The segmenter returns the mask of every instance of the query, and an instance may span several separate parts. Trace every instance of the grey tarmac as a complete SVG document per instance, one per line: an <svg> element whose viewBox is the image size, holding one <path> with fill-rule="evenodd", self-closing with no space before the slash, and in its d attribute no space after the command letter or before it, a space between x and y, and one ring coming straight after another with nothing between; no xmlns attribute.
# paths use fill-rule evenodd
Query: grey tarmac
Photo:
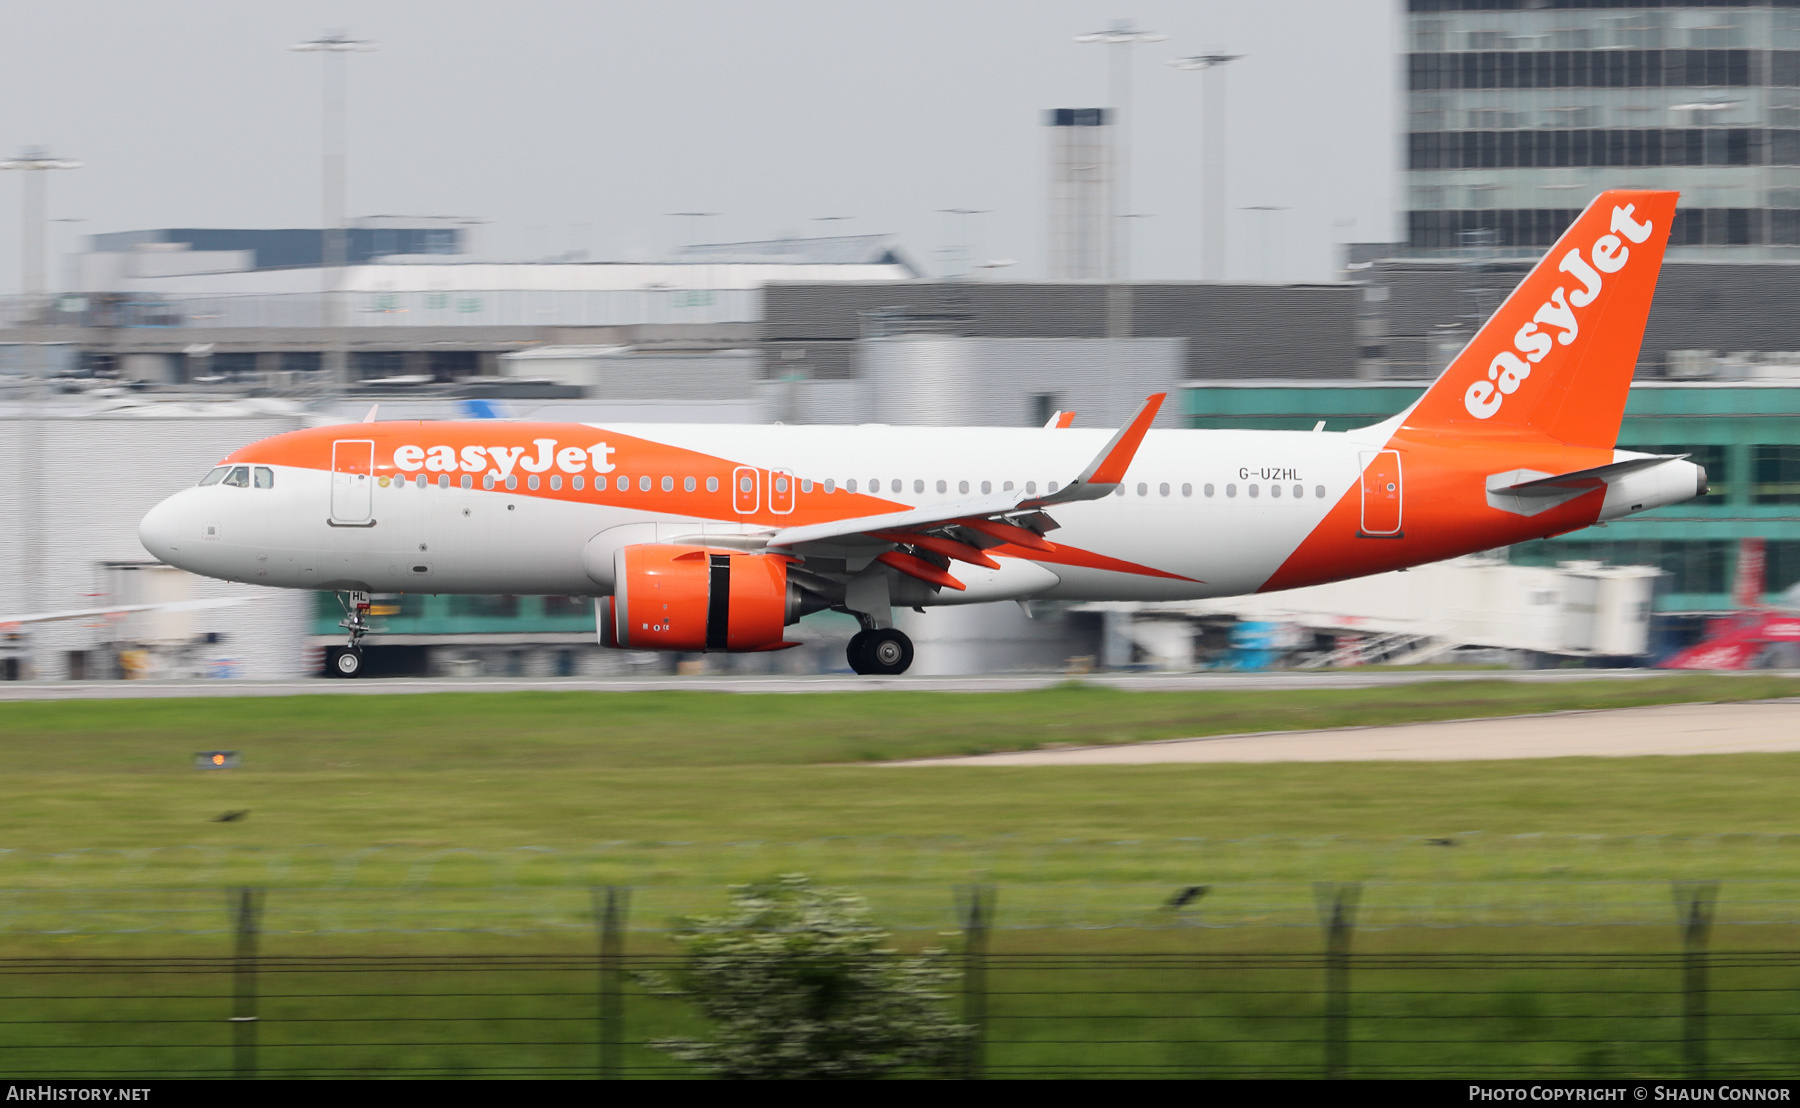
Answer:
<svg viewBox="0 0 1800 1108"><path fill-rule="evenodd" d="M1052 673L960 677L940 676L859 677L833 674L815 675L679 676L644 678L491 678L370 678L351 680L308 678L283 681L236 680L0 682L0 701L321 695L400 695L455 692L608 692L691 691L782 694L867 691L998 692L1028 691L1075 683L1133 691L1261 690L1382 687L1431 682L1500 680L1529 683L1605 680L1653 680L1677 676L1668 670L1616 669L1372 671L1368 670L1166 673L1116 673L1074 676ZM1759 670L1741 676L1800 676L1800 672Z"/></svg>

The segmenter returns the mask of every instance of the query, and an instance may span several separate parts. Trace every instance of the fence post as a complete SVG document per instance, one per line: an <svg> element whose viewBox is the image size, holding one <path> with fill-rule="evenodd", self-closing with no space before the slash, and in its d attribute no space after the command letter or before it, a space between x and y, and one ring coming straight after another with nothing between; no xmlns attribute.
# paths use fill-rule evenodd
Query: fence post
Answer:
<svg viewBox="0 0 1800 1108"><path fill-rule="evenodd" d="M963 1077L968 1080L984 1077L987 1013L986 955L995 897L992 886L971 884L957 888L957 899L964 935L963 966L963 1021L971 1028L965 1056Z"/></svg>
<svg viewBox="0 0 1800 1108"><path fill-rule="evenodd" d="M623 935L628 907L629 888L617 886L590 889L599 935L598 988L598 1075L601 1079L614 1080L620 1078L623 1037Z"/></svg>
<svg viewBox="0 0 1800 1108"><path fill-rule="evenodd" d="M1350 975L1350 947L1355 915L1360 893L1360 883L1317 882L1314 887L1316 907L1326 932L1325 1070L1327 1078L1340 1079L1346 1076L1349 1062Z"/></svg>
<svg viewBox="0 0 1800 1108"><path fill-rule="evenodd" d="M1705 1079L1707 1069L1708 961L1707 948L1718 888L1718 881L1676 881L1672 884L1678 915L1683 931L1683 1017L1682 1021L1684 1076L1690 1080Z"/></svg>
<svg viewBox="0 0 1800 1108"><path fill-rule="evenodd" d="M257 939L263 894L261 890L244 887L237 889L233 907L235 942L233 973L233 1004L232 1011L234 1076L239 1079L254 1078L256 1071L257 1021Z"/></svg>

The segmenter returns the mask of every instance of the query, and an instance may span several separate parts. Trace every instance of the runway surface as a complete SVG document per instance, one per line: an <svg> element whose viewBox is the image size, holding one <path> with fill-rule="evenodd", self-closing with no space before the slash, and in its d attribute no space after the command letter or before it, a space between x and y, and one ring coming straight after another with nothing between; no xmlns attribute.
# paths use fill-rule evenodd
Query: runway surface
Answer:
<svg viewBox="0 0 1800 1108"><path fill-rule="evenodd" d="M458 678L372 678L349 680L314 678L285 681L223 680L40 682L0 682L0 702L38 700L320 695L397 695L455 692L602 692L697 691L748 693L807 693L865 691L1004 692L1042 689L1072 682L1135 691L1257 690L1380 687L1439 681L1503 680L1530 683L1596 680L1645 680L1672 676L1668 670L1640 669L1569 669L1526 671L1281 671L1261 673L1110 674L1075 676L1053 673L963 677L907 676L882 678L845 675L787 676L776 675L627 678L462 679ZM1777 672L1765 670L1753 673L1766 677Z"/></svg>
<svg viewBox="0 0 1800 1108"><path fill-rule="evenodd" d="M1034 751L889 763L898 766L1057 766L1275 762L1495 760L1587 756L1606 757L1800 751L1800 698L1732 704L1691 704L1375 727L1233 735L1113 746Z"/></svg>

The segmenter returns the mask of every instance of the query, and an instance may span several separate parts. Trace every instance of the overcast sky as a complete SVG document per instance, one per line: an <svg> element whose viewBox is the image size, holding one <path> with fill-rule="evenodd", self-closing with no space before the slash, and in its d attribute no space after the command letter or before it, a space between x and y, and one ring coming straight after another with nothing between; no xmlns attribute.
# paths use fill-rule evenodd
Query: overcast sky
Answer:
<svg viewBox="0 0 1800 1108"><path fill-rule="evenodd" d="M1070 40L1123 17L1170 40L1134 48L1133 207L1151 217L1137 221L1133 277L1198 278L1200 74L1170 69L1165 60L1217 46L1248 55L1229 70L1230 276L1327 280L1336 241L1390 239L1397 209L1398 5L1394 0L1197 0L1108 4L1069 0L567 2L182 0L0 0L8 42L0 77L0 153L40 143L86 167L50 175L50 216L84 221L52 225L53 254L66 252L79 234L173 226L268 227L320 225L320 57L286 49L331 28L380 42L378 52L349 56L349 213L478 217L476 248L484 257L523 259L586 248L595 259L656 258L691 235L673 211L716 211L704 238L725 242L787 233L892 232L934 272L960 234L940 208L981 208L980 253L1018 261L1007 276L1045 275L1047 149L1042 109L1105 104L1108 48ZM0 291L18 288L19 173L0 175ZM1251 204L1289 207L1273 216L1238 210Z"/></svg>

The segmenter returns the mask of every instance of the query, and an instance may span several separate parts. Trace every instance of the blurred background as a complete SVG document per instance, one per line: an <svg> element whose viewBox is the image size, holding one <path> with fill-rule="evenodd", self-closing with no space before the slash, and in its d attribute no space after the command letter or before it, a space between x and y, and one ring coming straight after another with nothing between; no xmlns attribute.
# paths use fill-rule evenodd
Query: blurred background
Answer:
<svg viewBox="0 0 1800 1108"><path fill-rule="evenodd" d="M1585 204L1604 187L1678 188L1683 196L1619 445L1692 456L1712 478L1708 497L1595 529L1411 572L1284 594L1186 604L985 606L904 615L922 674L1363 664L1800 666L1800 625L1783 616L1800 570L1800 9L1776 1L1623 4L1583 0L1276 0L1264 3L919 3L881 9L818 3L487 6L453 2L7 5L18 56L0 74L0 203L20 220L0 241L0 616L0 678L49 680L149 677L285 678L317 672L341 614L333 596L283 592L226 606L244 591L155 565L135 538L142 512L241 444L293 428L380 417L1025 426L1073 408L1080 426L1116 426L1150 391L1171 390L1162 427L1339 429L1381 421L1413 400ZM517 676L840 670L851 620L824 612L801 625L807 648L777 654L678 658L601 650L589 597L378 597L370 675ZM38 624L18 616L92 610L95 614Z"/></svg>

